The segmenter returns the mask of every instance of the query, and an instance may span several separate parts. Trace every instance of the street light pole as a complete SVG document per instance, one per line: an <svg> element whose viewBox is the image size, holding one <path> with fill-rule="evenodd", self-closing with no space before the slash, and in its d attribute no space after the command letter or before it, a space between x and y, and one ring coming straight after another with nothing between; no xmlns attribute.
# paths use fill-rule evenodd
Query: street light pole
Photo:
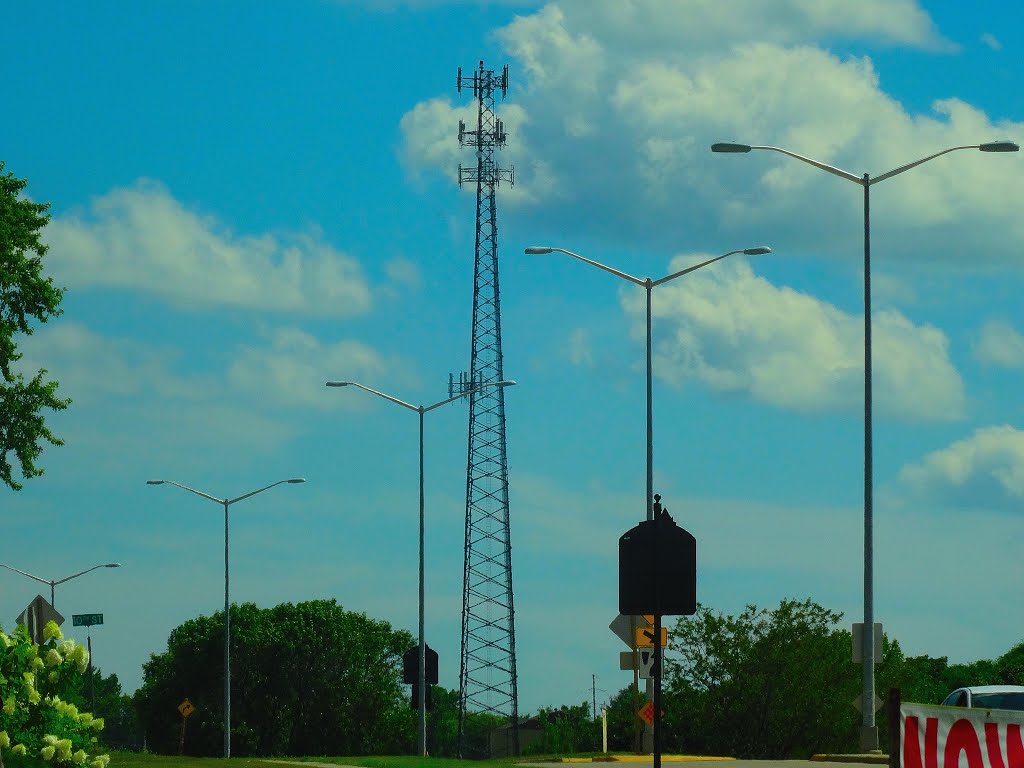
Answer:
<svg viewBox="0 0 1024 768"><path fill-rule="evenodd" d="M50 604L51 608L55 608L54 602L55 596L55 586L66 582L97 569L105 567L110 568L121 567L121 563L115 563L99 564L77 573L59 580L51 580L45 579L5 564L0 563L0 567L6 568L21 574L42 583L50 586L51 592L51 597Z"/></svg>
<svg viewBox="0 0 1024 768"><path fill-rule="evenodd" d="M231 709L230 692L230 614L229 591L229 532L228 523L229 505L245 499L284 483L293 484L306 482L304 478L294 478L281 480L233 499L221 499L200 491L170 480L146 480L147 485L169 484L223 505L224 513L224 560L225 564L224 587L225 600L224 617L225 636L224 647L224 723L223 742L224 758L230 758L231 733L230 728L230 713Z"/></svg>
<svg viewBox="0 0 1024 768"><path fill-rule="evenodd" d="M770 247L763 246L731 251L655 280L648 277L640 279L562 248L533 246L525 248L525 253L538 255L559 252L587 263L645 288L646 294L646 488L646 516L648 521L653 521L655 512L653 485L653 402L652 393L653 379L652 356L652 292L654 287L669 282L734 254L758 255L772 252ZM661 724L660 714L661 682L661 649L656 639L660 636L662 616L656 613L654 623L655 643L653 651L655 672L653 680L648 680L647 695L652 698L654 707L653 740L654 768L661 768L660 734Z"/></svg>
<svg viewBox="0 0 1024 768"><path fill-rule="evenodd" d="M417 694L418 716L418 747L420 756L426 756L426 692L425 639L425 557L424 553L425 525L424 468L424 416L428 412L466 396L491 387L504 387L517 384L513 379L483 384L474 387L467 391L428 406L415 406L384 393L353 381L327 381L326 387L340 387L353 386L383 398L396 404L418 413L419 419L419 573L418 596L418 688Z"/></svg>
<svg viewBox="0 0 1024 768"><path fill-rule="evenodd" d="M653 482L653 434L652 371L652 292L654 287L671 281L732 255L742 253L748 255L758 255L772 252L770 247L763 246L731 251L656 280L649 278L640 279L562 248L545 246L533 246L525 248L525 253L531 255L540 255L559 252L608 272L646 289L646 455L646 515L648 521L653 520L654 501Z"/></svg>
<svg viewBox="0 0 1024 768"><path fill-rule="evenodd" d="M716 142L710 149L716 153L748 153L752 150L766 150L778 152L863 186L864 330L864 588L863 648L861 749L878 750L878 736L875 721L874 639L873 532L872 339L870 263L870 186L895 176L940 156L957 150L974 149L984 152L1017 152L1019 148L1018 144L1008 141L997 141L983 144L955 146L907 164L872 178L868 173L859 176L779 147Z"/></svg>

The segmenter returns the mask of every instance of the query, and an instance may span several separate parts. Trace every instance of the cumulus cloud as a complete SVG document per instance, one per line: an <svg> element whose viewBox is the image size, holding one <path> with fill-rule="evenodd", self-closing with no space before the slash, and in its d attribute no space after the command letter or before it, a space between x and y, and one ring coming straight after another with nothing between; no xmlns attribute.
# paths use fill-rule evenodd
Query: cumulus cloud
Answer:
<svg viewBox="0 0 1024 768"><path fill-rule="evenodd" d="M227 375L234 386L260 398L288 405L326 409L345 406L345 395L324 387L327 380L358 380L372 387L375 382L387 380L392 387L402 383L404 366L398 361L386 359L370 346L356 340L344 340L324 344L312 334L297 328L281 328L270 333L267 346L245 345L240 347Z"/></svg>
<svg viewBox="0 0 1024 768"><path fill-rule="evenodd" d="M239 344L224 355L233 361L225 368L185 373L186 350L164 344L152 344L134 339L104 336L78 323L64 321L42 328L23 342L24 358L15 366L20 370L33 372L46 367L50 378L60 381L60 395L72 398L77 406L102 400L150 399L188 401L191 408L203 403L213 406L227 394L233 408L239 393L258 400L262 406L311 406L321 409L347 406L346 399L325 388L325 381L333 379L357 379L370 385L385 380L397 387L415 384L406 362L384 356L364 342L348 339L325 343L307 331L288 326L262 332L266 343Z"/></svg>
<svg viewBox="0 0 1024 768"><path fill-rule="evenodd" d="M900 470L899 481L913 499L941 507L956 508L1001 510L1019 512L1024 502L1024 432L1009 425L978 428L971 436L927 455L919 462L905 466Z"/></svg>
<svg viewBox="0 0 1024 768"><path fill-rule="evenodd" d="M940 149L1022 134L1022 123L995 120L954 94L935 100L926 111L912 112L883 90L872 60L867 55L839 56L822 46L835 39L863 41L865 50L882 45L916 46L938 56L951 48L916 1L814 2L810 0L722 3L705 0L638 0L628 3L563 0L517 18L496 35L511 57L509 103L501 105L510 125L507 158L517 165L516 203L529 207L533 225L587 232L610 242L644 241L664 248L726 231L742 239L770 239L776 246L850 257L859 252L861 193L853 184L772 151L730 157L711 155L710 144L730 140L783 147L854 172L880 174ZM1016 213L1024 203L1016 156L957 152L872 187L872 216L879 255L949 260L974 266L1015 260L1012 243L1024 236L1024 221ZM421 102L405 118L406 156L411 168L436 167L453 176L458 163L451 137L458 119L445 99Z"/></svg>
<svg viewBox="0 0 1024 768"><path fill-rule="evenodd" d="M841 0L779 0L768 5L756 0L734 0L726 4L710 0L632 0L628 2L594 2L590 0L561 0L545 7L542 12L559 21L565 28L591 30L594 36L649 47L652 57L675 56L686 50L704 51L757 39L782 44L796 44L831 39L863 39L930 49L952 50L952 44L941 35L928 15L915 0L862 0L854 4ZM507 38L524 38L519 32L529 28L529 17L519 17L502 34Z"/></svg>
<svg viewBox="0 0 1024 768"><path fill-rule="evenodd" d="M699 270L679 280L655 287L651 298L655 337L655 374L676 386L693 379L718 392L746 392L757 400L781 407L810 411L858 407L863 401L863 318L788 287L778 287L753 272L748 263L737 257L709 269ZM949 358L948 339L938 328L916 324L897 311L880 311L873 315L873 378L877 411L908 421L954 420L963 416L965 408L964 384ZM645 333L645 292L624 290L621 304L634 319L636 336ZM678 257L671 262L669 274L706 258Z"/></svg>
<svg viewBox="0 0 1024 768"><path fill-rule="evenodd" d="M993 34L985 32L981 35L980 40L993 51L998 51L1002 50L1002 44Z"/></svg>
<svg viewBox="0 0 1024 768"><path fill-rule="evenodd" d="M77 406L108 397L143 396L195 400L204 398L217 388L211 377L177 373L172 366L183 357L180 350L164 345L152 345L128 338L113 338L101 335L81 324L70 320L44 326L23 342L24 357L15 367L30 372L46 367L52 378L60 382L59 396L71 397Z"/></svg>
<svg viewBox="0 0 1024 768"><path fill-rule="evenodd" d="M1011 368L1024 368L1024 335L1020 334L1013 326L1003 320L991 320L982 327L973 346L973 352L976 359L980 362L987 365Z"/></svg>
<svg viewBox="0 0 1024 768"><path fill-rule="evenodd" d="M591 367L594 363L594 357L591 337L589 331L584 328L576 328L569 335L566 346L566 351L569 362L575 365L587 367Z"/></svg>
<svg viewBox="0 0 1024 768"><path fill-rule="evenodd" d="M95 285L142 290L181 306L210 305L324 316L353 316L369 311L372 301L370 288L358 261L328 245L317 233L237 235L213 218L187 209L156 182L141 181L131 188L116 189L92 202L88 209L55 217L45 232L55 282L77 289Z"/></svg>
<svg viewBox="0 0 1024 768"><path fill-rule="evenodd" d="M476 170L476 148L459 144L459 122L464 122L466 131L475 131L478 122L477 105L470 92L465 104L455 106L449 98L435 98L418 104L402 117L400 125L404 140L404 163L408 173L417 181L425 170L439 171L454 184L459 184L460 168ZM543 154L531 151L521 129L528 121L527 111L520 105L501 103L500 94L495 109L508 137L506 146L512 146L514 151L507 154L502 148L496 151L494 161L500 169L511 172L512 181L498 181L502 199L512 205L535 202L547 196L558 194L549 164L540 158ZM466 192L475 194L476 186L475 182L463 185ZM529 159L516 164L514 157Z"/></svg>

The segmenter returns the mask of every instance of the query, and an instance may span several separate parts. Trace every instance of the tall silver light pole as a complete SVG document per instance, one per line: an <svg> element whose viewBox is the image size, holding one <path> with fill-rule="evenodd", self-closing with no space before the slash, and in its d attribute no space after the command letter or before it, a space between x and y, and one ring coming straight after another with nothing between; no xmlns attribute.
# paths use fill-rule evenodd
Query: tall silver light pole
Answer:
<svg viewBox="0 0 1024 768"><path fill-rule="evenodd" d="M873 573L873 459L872 436L872 385L870 251L870 186L895 176L942 155L958 150L975 149L985 152L1017 152L1019 148L1018 144L1008 141L997 141L982 144L957 146L946 149L874 177L866 173L860 176L778 147L716 142L710 149L717 153L748 153L752 150L769 150L784 154L859 185L863 187L864 317L864 620L862 637L863 641L863 670L861 748L867 750L878 750L878 736L875 724L874 638Z"/></svg>
<svg viewBox="0 0 1024 768"><path fill-rule="evenodd" d="M80 572L58 580L50 580L42 578L5 564L0 563L0 567L6 568L21 574L42 583L49 585L51 590L51 608L55 608L54 602L55 592L55 586L66 582L97 569L105 567L110 568L121 567L121 563L116 563L98 564Z"/></svg>
<svg viewBox="0 0 1024 768"><path fill-rule="evenodd" d="M224 757L229 759L231 742L230 717L230 630L228 520L229 506L234 503L243 500L284 483L294 484L306 482L304 478L293 478L279 481L232 499L221 499L173 481L165 480L146 480L148 485L170 484L222 505L224 510L225 553L224 558L225 567L224 586L225 599L224 618L225 636L224 645L224 728L223 739Z"/></svg>
<svg viewBox="0 0 1024 768"><path fill-rule="evenodd" d="M771 248L764 246L731 251L656 280L649 278L640 279L567 250L555 247L534 247L525 248L525 254L549 254L553 252L562 253L601 269L646 289L646 397L647 415L646 419L647 433L647 450L646 507L648 520L653 520L653 422L652 389L652 292L654 287L668 282L732 255L742 253L748 255L757 255L771 252Z"/></svg>
<svg viewBox="0 0 1024 768"><path fill-rule="evenodd" d="M647 520L652 521L654 517L653 467L653 416L652 393L652 292L654 287L664 284L732 255L740 253L755 255L770 253L772 248L762 246L732 251L655 280L648 278L640 279L567 250L555 247L534 247L525 248L526 254L546 254L558 252L568 255L645 288L646 292L646 422L647 431L646 450L646 494ZM661 649L656 641L654 648L654 679L648 681L647 695L651 696L654 709L653 738L654 768L661 768L660 732L661 728ZM663 617L656 612L654 623L654 638L660 637Z"/></svg>
<svg viewBox="0 0 1024 768"><path fill-rule="evenodd" d="M340 387L353 386L383 398L415 412L419 413L419 532L418 659L418 747L420 756L426 756L426 693L425 640L424 627L425 623L424 554L424 534L425 530L424 511L424 416L427 412L479 391L492 387L504 387L517 384L513 379L479 385L459 394L428 406L415 406L392 396L353 381L330 381L325 384L329 387Z"/></svg>

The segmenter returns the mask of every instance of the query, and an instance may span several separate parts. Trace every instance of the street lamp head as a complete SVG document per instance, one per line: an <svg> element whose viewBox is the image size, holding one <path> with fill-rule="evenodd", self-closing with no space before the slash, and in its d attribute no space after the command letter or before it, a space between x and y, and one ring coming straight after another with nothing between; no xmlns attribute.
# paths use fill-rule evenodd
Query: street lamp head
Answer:
<svg viewBox="0 0 1024 768"><path fill-rule="evenodd" d="M734 143L716 143L711 146L711 151L717 153L749 153L752 148L750 145Z"/></svg>
<svg viewBox="0 0 1024 768"><path fill-rule="evenodd" d="M525 253L531 255L537 255L548 254L552 253L554 249L550 247L528 247L525 249Z"/></svg>
<svg viewBox="0 0 1024 768"><path fill-rule="evenodd" d="M979 150L983 152L1015 152L1019 151L1019 146L1013 142L1005 140L1000 140L979 145Z"/></svg>
<svg viewBox="0 0 1024 768"><path fill-rule="evenodd" d="M287 483L292 484L304 483L305 482L305 478L293 478L288 480L287 479Z"/></svg>
<svg viewBox="0 0 1024 768"><path fill-rule="evenodd" d="M325 383L327 387L343 387L348 386L352 384L352 382L346 381L329 381Z"/></svg>
<svg viewBox="0 0 1024 768"><path fill-rule="evenodd" d="M516 385L518 383L514 380L503 380L496 383L495 386L500 387L504 387Z"/></svg>
<svg viewBox="0 0 1024 768"><path fill-rule="evenodd" d="M749 248L742 251L746 255L759 255L773 252L771 248L767 246L758 246L760 247Z"/></svg>
<svg viewBox="0 0 1024 768"><path fill-rule="evenodd" d="M104 565L104 567L111 568L121 567L121 563L109 563Z"/></svg>
<svg viewBox="0 0 1024 768"><path fill-rule="evenodd" d="M151 485L158 485L163 484L166 482L163 480L152 479L146 481L146 484Z"/></svg>

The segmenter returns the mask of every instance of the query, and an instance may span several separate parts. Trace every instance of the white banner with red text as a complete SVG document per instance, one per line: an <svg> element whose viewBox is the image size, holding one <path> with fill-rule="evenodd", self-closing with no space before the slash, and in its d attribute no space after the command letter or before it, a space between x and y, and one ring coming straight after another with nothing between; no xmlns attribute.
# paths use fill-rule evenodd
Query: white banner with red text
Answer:
<svg viewBox="0 0 1024 768"><path fill-rule="evenodd" d="M1024 712L941 706L912 703L900 703L900 768L1024 768L1024 743L1022 739Z"/></svg>

